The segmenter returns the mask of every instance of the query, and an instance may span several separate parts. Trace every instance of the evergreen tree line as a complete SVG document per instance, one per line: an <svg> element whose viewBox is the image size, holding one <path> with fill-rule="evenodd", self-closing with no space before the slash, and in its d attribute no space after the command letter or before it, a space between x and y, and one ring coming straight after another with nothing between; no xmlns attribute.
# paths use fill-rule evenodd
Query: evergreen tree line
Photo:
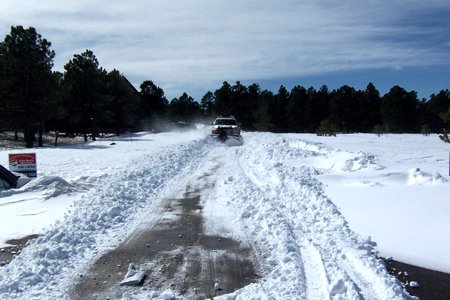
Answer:
<svg viewBox="0 0 450 300"><path fill-rule="evenodd" d="M418 99L416 92L406 90L396 85L383 97L371 82L364 91L358 90L346 85L331 91L325 85L318 89L296 86L289 91L282 85L276 93L262 89L255 83L245 87L239 81L232 85L226 82L214 92L208 91L199 102L185 93L169 102L164 95L164 91L150 80L143 81L138 92L118 70L108 71L101 67L94 53L89 50L76 54L64 66L64 73L52 71L55 53L51 48L51 43L44 38L32 27L26 29L21 26L12 26L10 32L0 44L0 130L23 132L26 146L32 148L38 133L38 143L42 146L42 133L49 131L63 132L70 136L81 134L87 141L88 135L94 139L101 132L113 132L118 135L125 131L157 129L156 124L166 124L170 122L200 120L209 122L217 115L234 115L245 130L284 132L316 132L320 134L328 134L336 132L396 132L401 133L428 132L440 132L448 126L450 113L450 90L444 90L430 96L430 99Z"/></svg>
<svg viewBox="0 0 450 300"><path fill-rule="evenodd" d="M117 70L108 71L101 67L94 53L90 49L75 55L64 66L64 72L52 71L55 53L51 48L51 43L36 32L35 28L31 27L27 29L20 26L12 26L10 32L0 44L0 131L9 131L22 132L27 147L33 147L38 134L38 144L42 147L42 137L44 132L54 131L64 133L69 136L83 135L86 142L89 135L94 139L102 132L113 132L118 135L125 131L151 129L157 117L168 120L191 114L190 107L199 107L198 103L185 93L169 103L164 95L164 91L149 80L145 80L140 86L140 92Z"/></svg>
<svg viewBox="0 0 450 300"><path fill-rule="evenodd" d="M398 85L393 87L383 97L373 84L369 83L365 90L358 90L347 85L330 91L324 84L318 91L312 87L306 88L300 85L294 86L289 92L284 86L280 87L277 93L266 90L261 91L257 83L246 87L239 82L231 86L226 82L213 93L209 92L201 99L201 107L204 114L213 116L219 113L234 115L242 124L243 129L263 131L326 134L335 132L352 133L357 132L372 133L440 133L449 126L450 104L450 90L443 90L436 94L432 94L429 99L423 99L419 100L415 91L408 91Z"/></svg>

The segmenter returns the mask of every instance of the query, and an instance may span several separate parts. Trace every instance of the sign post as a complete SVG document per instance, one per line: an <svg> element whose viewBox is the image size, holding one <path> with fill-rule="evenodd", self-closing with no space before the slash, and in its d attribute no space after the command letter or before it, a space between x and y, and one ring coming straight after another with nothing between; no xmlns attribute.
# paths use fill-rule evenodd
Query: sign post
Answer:
<svg viewBox="0 0 450 300"><path fill-rule="evenodd" d="M36 154L34 153L22 153L18 154L9 154L9 169L10 171L24 174L29 177L37 177L37 171Z"/></svg>

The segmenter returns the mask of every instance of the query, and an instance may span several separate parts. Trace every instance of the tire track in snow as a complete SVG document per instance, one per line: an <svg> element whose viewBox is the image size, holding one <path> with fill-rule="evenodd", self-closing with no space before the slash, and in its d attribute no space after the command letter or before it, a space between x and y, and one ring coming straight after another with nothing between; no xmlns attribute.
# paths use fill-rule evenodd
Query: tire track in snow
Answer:
<svg viewBox="0 0 450 300"><path fill-rule="evenodd" d="M339 262L339 263L343 269L345 269L348 274L361 290L361 294L365 300L389 299L389 289L386 290L386 286L390 286L397 294L401 294L402 289L399 285L395 285L391 282L387 282L380 274L383 270L381 266L370 267L362 260L355 255L354 250L348 250ZM376 260L373 257L372 260Z"/></svg>
<svg viewBox="0 0 450 300"><path fill-rule="evenodd" d="M290 240L289 247L292 249L288 250L297 254L299 260L298 271L303 274L303 283L296 288L299 290L306 290L306 292L301 293L300 297L307 299L317 299L315 300L329 299L330 295L328 291L328 283L327 274L319 251L307 239L304 233L297 234L281 211L279 206L271 205L268 210L274 212L274 220L290 235L286 238ZM257 188L263 196L270 194L275 198L279 190L274 187L274 183L280 182L274 178L274 173L265 179L264 169L260 167L256 168L249 166L243 158L239 157L238 162L242 171Z"/></svg>
<svg viewBox="0 0 450 300"><path fill-rule="evenodd" d="M381 296L381 292L382 291L378 292L373 285L373 282L364 276L364 269L363 265L360 261L352 263L349 259L350 254L351 253L347 252L341 256L342 260L338 261L339 266L344 270L345 270L348 275L356 286L361 295L361 299L369 300L373 300L382 299L386 297L382 295Z"/></svg>
<svg viewBox="0 0 450 300"><path fill-rule="evenodd" d="M306 292L306 299L329 299L330 295L328 291L328 282L326 270L319 252L312 244L307 242L303 242L301 246L301 252L305 271L307 291Z"/></svg>
<svg viewBox="0 0 450 300"><path fill-rule="evenodd" d="M304 276L306 292L306 299L329 299L330 295L328 291L328 283L327 274L319 251L304 237L304 233L301 234L303 238L299 238L289 224L285 219L279 220L280 224L284 224L290 233L293 241L298 241L300 242L295 242L296 250L300 255ZM270 193L275 194L271 182L275 182L272 180L264 180L264 170L261 168L254 169L247 164L241 156L238 160L240 166L244 174L260 189L262 194L266 194ZM282 214L277 206L271 207L276 211L278 216L282 216Z"/></svg>
<svg viewBox="0 0 450 300"><path fill-rule="evenodd" d="M315 300L330 299L330 294L328 291L328 282L327 273L319 251L308 241L306 239L303 233L301 233L301 237L298 236L284 217L277 206L273 206L272 209L276 211L276 215L279 217L277 221L285 227L289 233L291 242L290 247L295 247L289 251L295 251L297 254L301 263L299 267L304 275L304 282L301 287L301 289L306 289L306 293L301 296L309 300ZM270 184L265 186L270 190ZM260 186L264 186L266 184L260 184ZM253 174L253 171L248 173ZM262 193L267 193L267 189L265 192Z"/></svg>
<svg viewBox="0 0 450 300"><path fill-rule="evenodd" d="M226 163L227 174L234 174L232 181L220 187L223 191L224 197L228 197L231 204L239 211L243 211L242 228L249 240L253 240L254 248L262 260L260 264L264 277L255 285L246 287L231 296L240 296L244 299L252 297L256 294L269 299L305 299L305 285L303 264L301 262L299 247L295 242L295 238L287 227L287 223L283 222L277 208L270 201L261 186L265 184L263 179L259 178L258 172L254 171L248 176L249 169L245 167L245 162L239 159L241 154L239 149L229 150L222 159ZM261 215L256 215L251 213L257 204ZM281 253L287 253L282 259L276 254ZM278 289L272 288L275 281Z"/></svg>

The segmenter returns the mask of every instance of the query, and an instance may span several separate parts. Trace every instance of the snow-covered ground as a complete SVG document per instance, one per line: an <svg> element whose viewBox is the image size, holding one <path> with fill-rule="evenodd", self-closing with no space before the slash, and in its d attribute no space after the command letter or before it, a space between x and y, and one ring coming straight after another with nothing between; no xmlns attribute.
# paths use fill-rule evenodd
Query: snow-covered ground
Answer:
<svg viewBox="0 0 450 300"><path fill-rule="evenodd" d="M320 147L326 146L327 150L321 149L318 156L298 161L302 164L312 165L321 170L321 174L317 178L324 183L327 196L340 208L353 230L364 236L370 236L377 243L381 256L392 257L399 261L443 272L450 273L450 239L447 235L450 231L450 176L450 145L442 142L436 135L427 136L419 135L386 135L380 136L359 134L357 135L340 135L335 138L325 138L314 135L288 136L318 143Z"/></svg>
<svg viewBox="0 0 450 300"><path fill-rule="evenodd" d="M129 137L58 148L37 149L38 177L20 189L0 191L0 217L3 221L0 230L0 242L4 247L7 240L34 234L42 234L8 265L0 269L0 298L62 298L76 279L100 255L113 248L140 227L144 219L148 225L166 197L172 197L184 188L194 174L215 172L213 189L203 196L205 227L209 233L227 235L253 245L261 272L262 279L220 299L359 299L404 299L409 297L396 279L390 276L374 254L378 251L399 261L450 272L450 242L447 237L450 227L448 160L450 148L435 136L405 135L343 135L329 138L298 134L244 133L244 146L233 147L208 141L204 129L184 133L140 134ZM168 297L166 292L157 293L142 289L124 294L124 298L146 299L151 296ZM0 151L0 164L7 166L7 154L30 150Z"/></svg>

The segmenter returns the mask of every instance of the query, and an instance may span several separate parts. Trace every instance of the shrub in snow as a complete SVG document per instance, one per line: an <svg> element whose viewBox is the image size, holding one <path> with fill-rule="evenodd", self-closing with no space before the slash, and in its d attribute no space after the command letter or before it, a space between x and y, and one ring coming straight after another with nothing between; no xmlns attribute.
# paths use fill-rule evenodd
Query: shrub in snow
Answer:
<svg viewBox="0 0 450 300"><path fill-rule="evenodd" d="M446 130L444 128L444 133L440 135L439 134L439 138L443 141L447 143L450 143L450 139Z"/></svg>
<svg viewBox="0 0 450 300"><path fill-rule="evenodd" d="M319 136L336 136L337 128L336 124L333 122L327 119L328 120L322 120L320 124L318 129L316 130L316 134Z"/></svg>

